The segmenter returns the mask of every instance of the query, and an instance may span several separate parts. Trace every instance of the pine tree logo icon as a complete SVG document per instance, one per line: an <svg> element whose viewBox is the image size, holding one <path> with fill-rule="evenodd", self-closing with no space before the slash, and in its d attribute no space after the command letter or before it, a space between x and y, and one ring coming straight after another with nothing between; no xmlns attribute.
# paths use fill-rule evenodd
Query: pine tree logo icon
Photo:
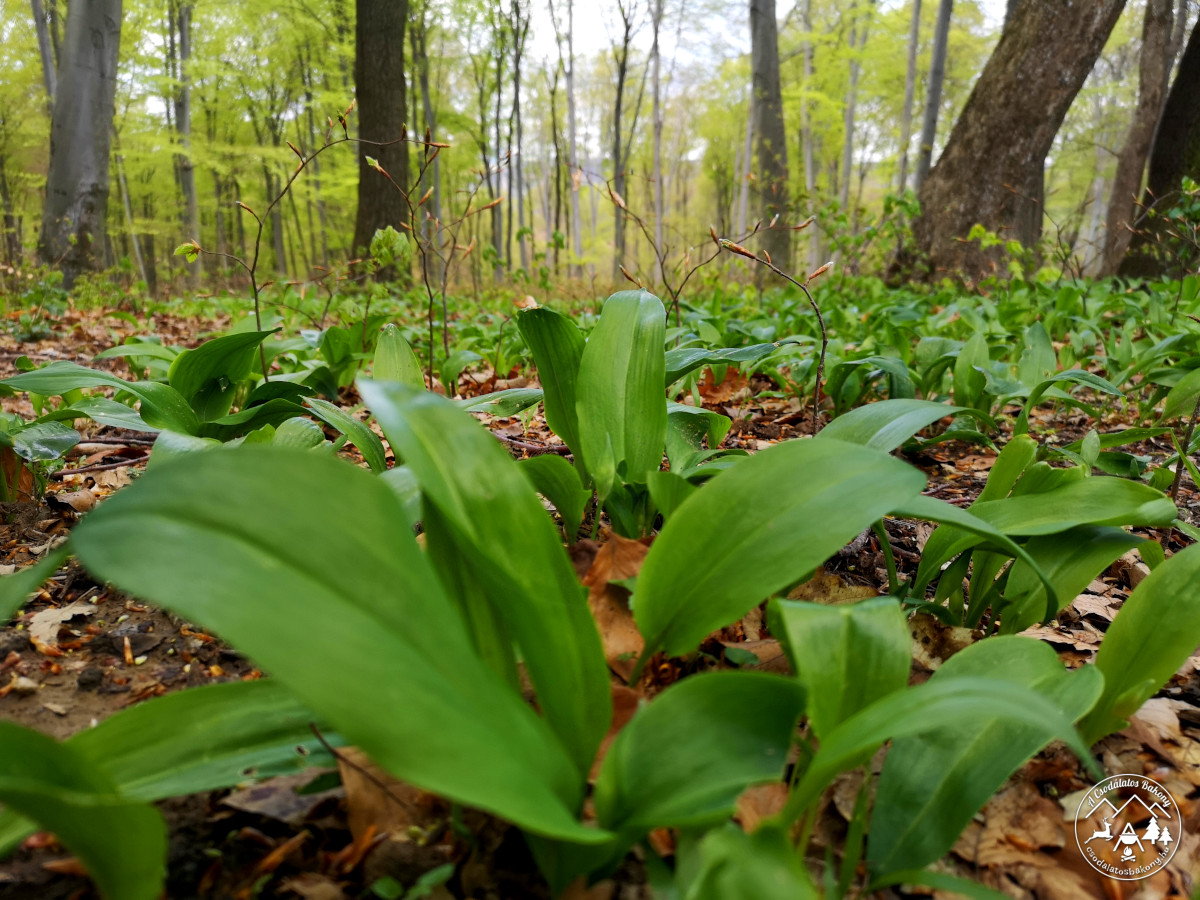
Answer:
<svg viewBox="0 0 1200 900"><path fill-rule="evenodd" d="M1158 783L1142 776L1118 775L1106 779L1087 792L1079 804L1075 821L1077 846L1088 863L1107 876L1119 880L1133 881L1147 877L1165 866L1173 856L1182 830L1181 814L1172 796Z"/></svg>

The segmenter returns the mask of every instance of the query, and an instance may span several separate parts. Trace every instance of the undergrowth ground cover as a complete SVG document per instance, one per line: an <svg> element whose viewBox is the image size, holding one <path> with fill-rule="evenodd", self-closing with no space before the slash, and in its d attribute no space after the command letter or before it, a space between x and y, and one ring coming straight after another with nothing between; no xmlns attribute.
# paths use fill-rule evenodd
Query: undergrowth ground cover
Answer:
<svg viewBox="0 0 1200 900"><path fill-rule="evenodd" d="M1200 407L1200 283L1004 281L975 292L899 288L833 273L786 291L699 280L674 302L637 288L600 300L502 294L440 303L380 285L348 293L267 292L257 318L236 295L114 311L112 289L100 281L68 297L47 278L8 296L2 447L7 577L0 585L0 852L0 888L19 897L77 896L85 872L107 897L244 896L893 897L940 890L979 896L1126 896L1085 859L1073 831L1081 797L1106 774L1150 775L1176 797L1184 821L1170 863L1139 885L1161 896L1191 896L1198 866L1194 791L1200 783L1200 618L1195 415Z"/></svg>

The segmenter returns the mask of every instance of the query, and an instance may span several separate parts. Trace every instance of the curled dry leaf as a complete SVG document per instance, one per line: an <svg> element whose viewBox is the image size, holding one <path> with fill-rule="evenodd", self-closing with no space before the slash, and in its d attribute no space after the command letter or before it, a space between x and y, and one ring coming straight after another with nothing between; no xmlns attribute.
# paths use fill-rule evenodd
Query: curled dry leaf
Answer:
<svg viewBox="0 0 1200 900"><path fill-rule="evenodd" d="M57 649L59 628L64 624L77 616L88 616L94 614L98 608L94 605L83 601L76 601L64 607L42 610L34 615L30 620L28 627L31 640L38 646Z"/></svg>
<svg viewBox="0 0 1200 900"><path fill-rule="evenodd" d="M637 628L628 604L628 590L614 583L634 577L639 573L649 547L648 541L627 539L614 534L608 542L601 546L582 582L589 590L588 603L601 635L606 660L614 673L626 679L631 675L637 658L644 648L644 640Z"/></svg>

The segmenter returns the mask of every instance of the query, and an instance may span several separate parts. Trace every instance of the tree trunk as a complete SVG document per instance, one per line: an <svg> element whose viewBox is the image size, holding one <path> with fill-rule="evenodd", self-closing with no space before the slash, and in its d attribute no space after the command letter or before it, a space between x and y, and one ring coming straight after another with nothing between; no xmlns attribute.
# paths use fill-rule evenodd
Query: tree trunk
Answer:
<svg viewBox="0 0 1200 900"><path fill-rule="evenodd" d="M407 95L404 66L405 29L408 15L408 0L356 0L356 27L355 87L358 106L359 136L362 140L385 142L404 137L407 114ZM410 219L406 199L366 162L366 156L373 157L403 191L409 188L409 144L402 142L388 147L359 146L358 206L352 247L355 254L366 251L376 230L391 226L398 229Z"/></svg>
<svg viewBox="0 0 1200 900"><path fill-rule="evenodd" d="M850 53L849 76L844 113L843 169L844 175L840 199L843 211L848 211L852 176L854 139L859 77L861 68L861 51L865 46L869 29L869 13L858 20L858 4L849 12L853 19L849 34L849 48Z"/></svg>
<svg viewBox="0 0 1200 900"><path fill-rule="evenodd" d="M804 172L805 198L811 213L816 205L816 164L815 139L810 108L807 98L801 97L801 138ZM802 0L801 19L805 34L803 50L803 87L806 92L810 89L814 73L814 45L812 34L811 0ZM813 222L808 231L808 248L809 272L821 266L821 231L819 222Z"/></svg>
<svg viewBox="0 0 1200 900"><path fill-rule="evenodd" d="M750 0L750 13L754 130L757 141L756 154L759 207L765 230L760 244L777 265L786 269L789 265L791 231L786 227L768 228L776 217L785 218L789 206L787 158L780 81L775 0Z"/></svg>
<svg viewBox="0 0 1200 900"><path fill-rule="evenodd" d="M180 186L184 202L182 222L185 239L200 240L200 232L194 167L191 155L191 80L190 75L192 2L179 3L175 19L178 30L179 64L179 78L175 98L175 124L181 147L177 160ZM186 264L193 286L202 272L201 256L194 261Z"/></svg>
<svg viewBox="0 0 1200 900"><path fill-rule="evenodd" d="M109 183L109 156L123 0L76 0L70 5L51 128L50 156L39 252L42 262L62 267L65 286L70 287L80 272L98 267L103 251Z"/></svg>
<svg viewBox="0 0 1200 900"><path fill-rule="evenodd" d="M578 279L582 279L582 232L579 190L582 179L582 167L579 162L577 146L576 102L574 71L573 36L573 0L567 0L568 18L567 38L568 50L568 63L565 76L568 113L568 138L571 174L571 227L574 253L576 262L571 268L573 276Z"/></svg>
<svg viewBox="0 0 1200 900"><path fill-rule="evenodd" d="M627 81L635 11L632 5L633 0L618 0L618 8L622 23L622 34L620 48L614 45L613 50L617 71L617 79L612 126L613 191L624 200L627 190L622 135L622 119L625 88ZM625 211L614 203L614 245L612 265L612 279L615 284L621 281L620 267L624 259L626 247L625 230Z"/></svg>
<svg viewBox="0 0 1200 900"><path fill-rule="evenodd" d="M1115 274L1129 245L1136 201L1162 107L1172 61L1168 56L1173 24L1173 0L1147 0L1140 59L1138 104L1123 146L1119 154L1107 212L1102 265L1102 274Z"/></svg>
<svg viewBox="0 0 1200 900"><path fill-rule="evenodd" d="M1041 233L1044 161L1067 110L1097 60L1126 0L1042 3L1021 1L979 78L937 164L920 189L922 213L914 223L914 239L927 273L959 272L972 279L991 273L1000 261L1000 251L961 241L976 223L1032 246ZM914 269L918 260L898 258L892 274Z"/></svg>
<svg viewBox="0 0 1200 900"><path fill-rule="evenodd" d="M43 75L43 80L48 99L48 106L52 112L56 91L56 68L49 30L48 18L41 0L31 0L31 5Z"/></svg>
<svg viewBox="0 0 1200 900"><path fill-rule="evenodd" d="M912 0L913 7L911 19L908 50L904 103L901 120L901 154L899 168L899 179L898 190L901 195L906 190L908 170L908 154L911 137L912 116L914 100L918 53L920 40L920 26L921 0Z"/></svg>
<svg viewBox="0 0 1200 900"><path fill-rule="evenodd" d="M1165 105L1151 151L1146 191L1142 204L1159 212L1169 209L1178 200L1183 176L1200 181L1200 105L1195 101L1200 92L1200 26L1194 26ZM1161 217L1147 217L1141 221L1131 240L1129 252L1120 268L1121 275L1141 277L1163 274L1176 274L1194 262L1194 248L1183 256L1159 246L1167 225Z"/></svg>
<svg viewBox="0 0 1200 900"><path fill-rule="evenodd" d="M419 28L412 28L412 44L414 64L417 68L423 108L423 116L429 140L437 142L437 125L431 97L429 74L429 61L427 52L428 24L424 17L423 11ZM428 224L426 233L431 239L441 216L440 154L434 157L422 186L422 194L432 185L433 192L427 206L434 222Z"/></svg>
<svg viewBox="0 0 1200 900"><path fill-rule="evenodd" d="M664 241L664 191L662 161L662 133L663 127L661 93L661 60L660 33L664 10L664 0L655 0L653 16L653 39L652 48L653 72L653 164L655 227L655 257L665 254Z"/></svg>
<svg viewBox="0 0 1200 900"><path fill-rule="evenodd" d="M3 245L5 262L10 266L18 266L22 249L19 223L14 210L8 180L4 156L0 158L0 207L3 213Z"/></svg>
<svg viewBox="0 0 1200 900"><path fill-rule="evenodd" d="M919 192L931 169L933 146L935 142L948 47L948 38L953 4L953 0L940 0L935 28L921 139L914 182L915 188Z"/></svg>

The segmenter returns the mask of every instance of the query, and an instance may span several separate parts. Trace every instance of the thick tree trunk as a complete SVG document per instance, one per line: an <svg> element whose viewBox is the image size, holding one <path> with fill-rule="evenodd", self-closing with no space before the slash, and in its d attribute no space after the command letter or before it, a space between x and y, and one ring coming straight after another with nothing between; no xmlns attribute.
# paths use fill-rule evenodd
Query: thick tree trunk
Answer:
<svg viewBox="0 0 1200 900"><path fill-rule="evenodd" d="M1136 201L1162 107L1172 61L1168 56L1173 24L1173 0L1147 0L1140 59L1138 104L1123 146L1119 154L1107 212L1102 267L1102 274L1115 274L1129 245Z"/></svg>
<svg viewBox="0 0 1200 900"><path fill-rule="evenodd" d="M978 80L939 160L920 190L922 213L914 223L914 238L927 274L957 272L974 279L992 272L1000 259L999 252L961 241L976 223L1032 246L1041 233L1044 161L1066 112L1092 68L1124 6L1125 0L1030 2L1021 0ZM918 260L898 258L894 272L914 269Z"/></svg>
<svg viewBox="0 0 1200 900"><path fill-rule="evenodd" d="M42 68L44 85L48 99L48 106L52 110L56 92L56 66L50 37L48 17L41 0L31 0L31 5Z"/></svg>
<svg viewBox="0 0 1200 900"><path fill-rule="evenodd" d="M39 251L42 262L62 267L65 285L70 286L81 272L98 267L102 263L109 184L109 152L113 117L122 10L122 0L76 0L70 5L51 128L50 157Z"/></svg>
<svg viewBox="0 0 1200 900"><path fill-rule="evenodd" d="M1151 152L1146 192L1142 204L1163 212L1178 200L1183 176L1200 181L1200 105L1195 101L1200 92L1200 28L1194 26L1165 105ZM1143 277L1165 274L1175 275L1196 262L1194 248L1181 256L1177 248L1163 247L1159 241L1164 238L1165 222L1161 217L1146 217L1140 221L1131 241L1130 250L1120 268L1121 275Z"/></svg>
<svg viewBox="0 0 1200 900"><path fill-rule="evenodd" d="M359 137L363 140L385 142L404 137L407 112L404 49L409 0L356 0L356 27L355 87L358 104ZM407 143L401 142L388 147L359 146L358 202L353 243L354 254L366 251L376 230L391 226L397 229L409 220L409 209L404 197L367 163L366 156L372 156L404 191L409 189L409 152Z"/></svg>
<svg viewBox="0 0 1200 900"><path fill-rule="evenodd" d="M899 194L903 194L907 185L909 147L911 140L911 132L918 54L920 39L921 0L912 0L912 12L909 38L904 102L901 119L901 152L899 168L898 185Z"/></svg>
<svg viewBox="0 0 1200 900"><path fill-rule="evenodd" d="M919 192L932 167L932 154L936 136L948 48L948 38L954 0L940 0L935 27L921 138L914 181L915 188Z"/></svg>
<svg viewBox="0 0 1200 900"><path fill-rule="evenodd" d="M750 0L750 12L754 130L757 139L756 156L760 211L765 229L778 215L781 225L789 207L787 158L780 81L775 0ZM790 229L786 227L767 228L760 243L778 266L786 269L790 264Z"/></svg>

